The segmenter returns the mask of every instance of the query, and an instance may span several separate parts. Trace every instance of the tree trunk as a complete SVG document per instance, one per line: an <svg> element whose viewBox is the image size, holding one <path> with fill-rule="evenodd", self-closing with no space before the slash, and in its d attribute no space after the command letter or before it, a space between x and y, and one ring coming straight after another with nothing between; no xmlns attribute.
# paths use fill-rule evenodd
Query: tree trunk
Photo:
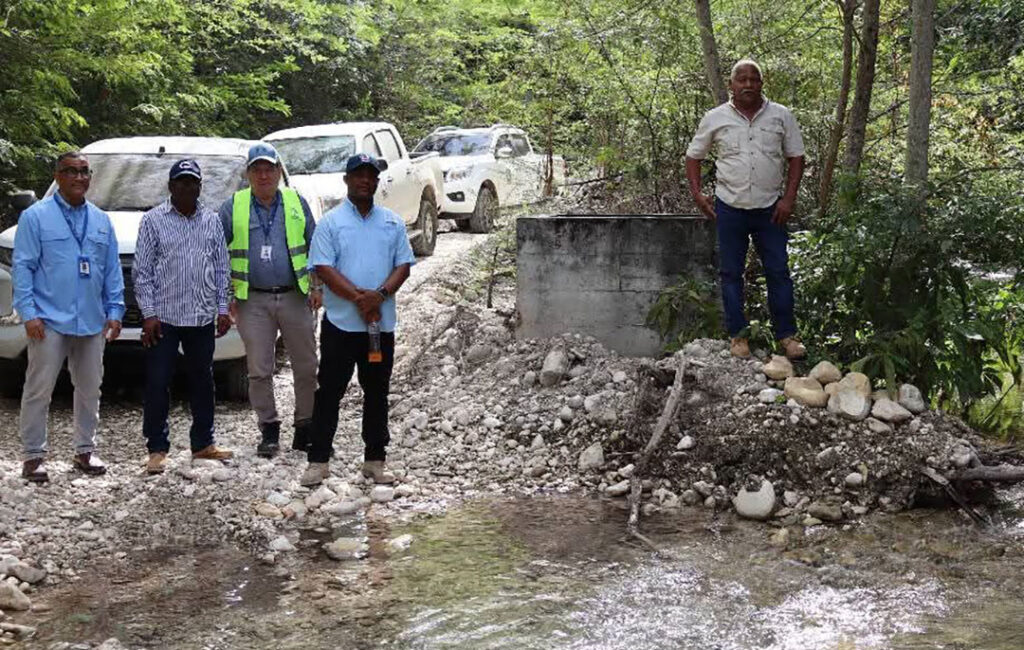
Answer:
<svg viewBox="0 0 1024 650"><path fill-rule="evenodd" d="M728 92L722 76L719 57L715 40L709 0L694 0L699 28L705 69L716 104L721 104L728 101Z"/></svg>
<svg viewBox="0 0 1024 650"><path fill-rule="evenodd" d="M862 160L874 81L879 31L879 10L880 0L865 0L862 15L862 27L860 41L860 51L854 100L850 115L850 126L843 168L846 173L855 175L859 173Z"/></svg>
<svg viewBox="0 0 1024 650"><path fill-rule="evenodd" d="M840 144L844 133L847 109L852 76L853 58L854 17L857 0L836 0L840 8L843 25L842 45L843 49L843 63L839 96L837 100L834 123L824 159L819 189L819 218L825 214L829 206L831 195L833 177Z"/></svg>
<svg viewBox="0 0 1024 650"><path fill-rule="evenodd" d="M932 94L932 67L935 41L934 24L935 0L911 0L912 17L911 69L909 79L909 108L906 157L904 183L921 197L924 193L928 177L928 157L930 121Z"/></svg>

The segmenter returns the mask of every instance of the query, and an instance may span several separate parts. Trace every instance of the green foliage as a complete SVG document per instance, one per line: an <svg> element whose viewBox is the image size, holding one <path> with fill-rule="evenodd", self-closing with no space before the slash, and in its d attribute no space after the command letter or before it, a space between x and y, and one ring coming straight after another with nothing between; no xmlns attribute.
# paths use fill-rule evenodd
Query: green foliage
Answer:
<svg viewBox="0 0 1024 650"><path fill-rule="evenodd" d="M666 348L667 352L674 352L684 344L696 338L719 336L722 328L722 314L718 292L711 281L698 278L681 276L677 282L661 293L647 315L647 324L655 328L667 343Z"/></svg>

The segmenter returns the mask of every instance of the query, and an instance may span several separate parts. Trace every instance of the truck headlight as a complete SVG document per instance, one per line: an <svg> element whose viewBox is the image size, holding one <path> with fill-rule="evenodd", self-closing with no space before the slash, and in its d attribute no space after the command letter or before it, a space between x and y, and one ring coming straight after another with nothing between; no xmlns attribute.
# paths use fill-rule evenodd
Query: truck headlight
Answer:
<svg viewBox="0 0 1024 650"><path fill-rule="evenodd" d="M456 181L468 178L471 174L473 168L470 166L463 166L461 167L455 167L447 171L445 175L445 180L452 181Z"/></svg>
<svg viewBox="0 0 1024 650"><path fill-rule="evenodd" d="M13 266L13 248L0 247L0 264L9 268Z"/></svg>

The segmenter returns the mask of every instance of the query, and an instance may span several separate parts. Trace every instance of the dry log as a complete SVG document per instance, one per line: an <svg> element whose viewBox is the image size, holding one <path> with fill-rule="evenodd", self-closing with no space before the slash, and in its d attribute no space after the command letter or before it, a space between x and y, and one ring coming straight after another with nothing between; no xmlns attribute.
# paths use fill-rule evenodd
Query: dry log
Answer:
<svg viewBox="0 0 1024 650"><path fill-rule="evenodd" d="M964 469L953 476L954 481L978 481L1001 482L1019 482L1024 481L1024 466L1018 466L1006 464L999 464L1001 465L972 467Z"/></svg>
<svg viewBox="0 0 1024 650"><path fill-rule="evenodd" d="M962 509L978 524L982 526L991 526L991 521L971 507L965 498L947 479L930 467L925 466L920 469L921 473L942 487L949 497Z"/></svg>

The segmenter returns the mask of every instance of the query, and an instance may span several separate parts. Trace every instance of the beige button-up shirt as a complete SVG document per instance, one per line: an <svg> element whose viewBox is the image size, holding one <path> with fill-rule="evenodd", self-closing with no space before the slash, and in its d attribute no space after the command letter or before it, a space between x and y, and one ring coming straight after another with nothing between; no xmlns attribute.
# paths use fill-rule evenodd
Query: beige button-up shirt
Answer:
<svg viewBox="0 0 1024 650"><path fill-rule="evenodd" d="M748 120L730 101L707 112L702 119L686 153L687 157L702 161L713 146L717 147L717 180L715 193L720 200L733 207L743 209L757 209L771 206L782 193L785 159L804 155L804 147L799 127L791 111L784 106L764 99L761 108L752 120Z"/></svg>

